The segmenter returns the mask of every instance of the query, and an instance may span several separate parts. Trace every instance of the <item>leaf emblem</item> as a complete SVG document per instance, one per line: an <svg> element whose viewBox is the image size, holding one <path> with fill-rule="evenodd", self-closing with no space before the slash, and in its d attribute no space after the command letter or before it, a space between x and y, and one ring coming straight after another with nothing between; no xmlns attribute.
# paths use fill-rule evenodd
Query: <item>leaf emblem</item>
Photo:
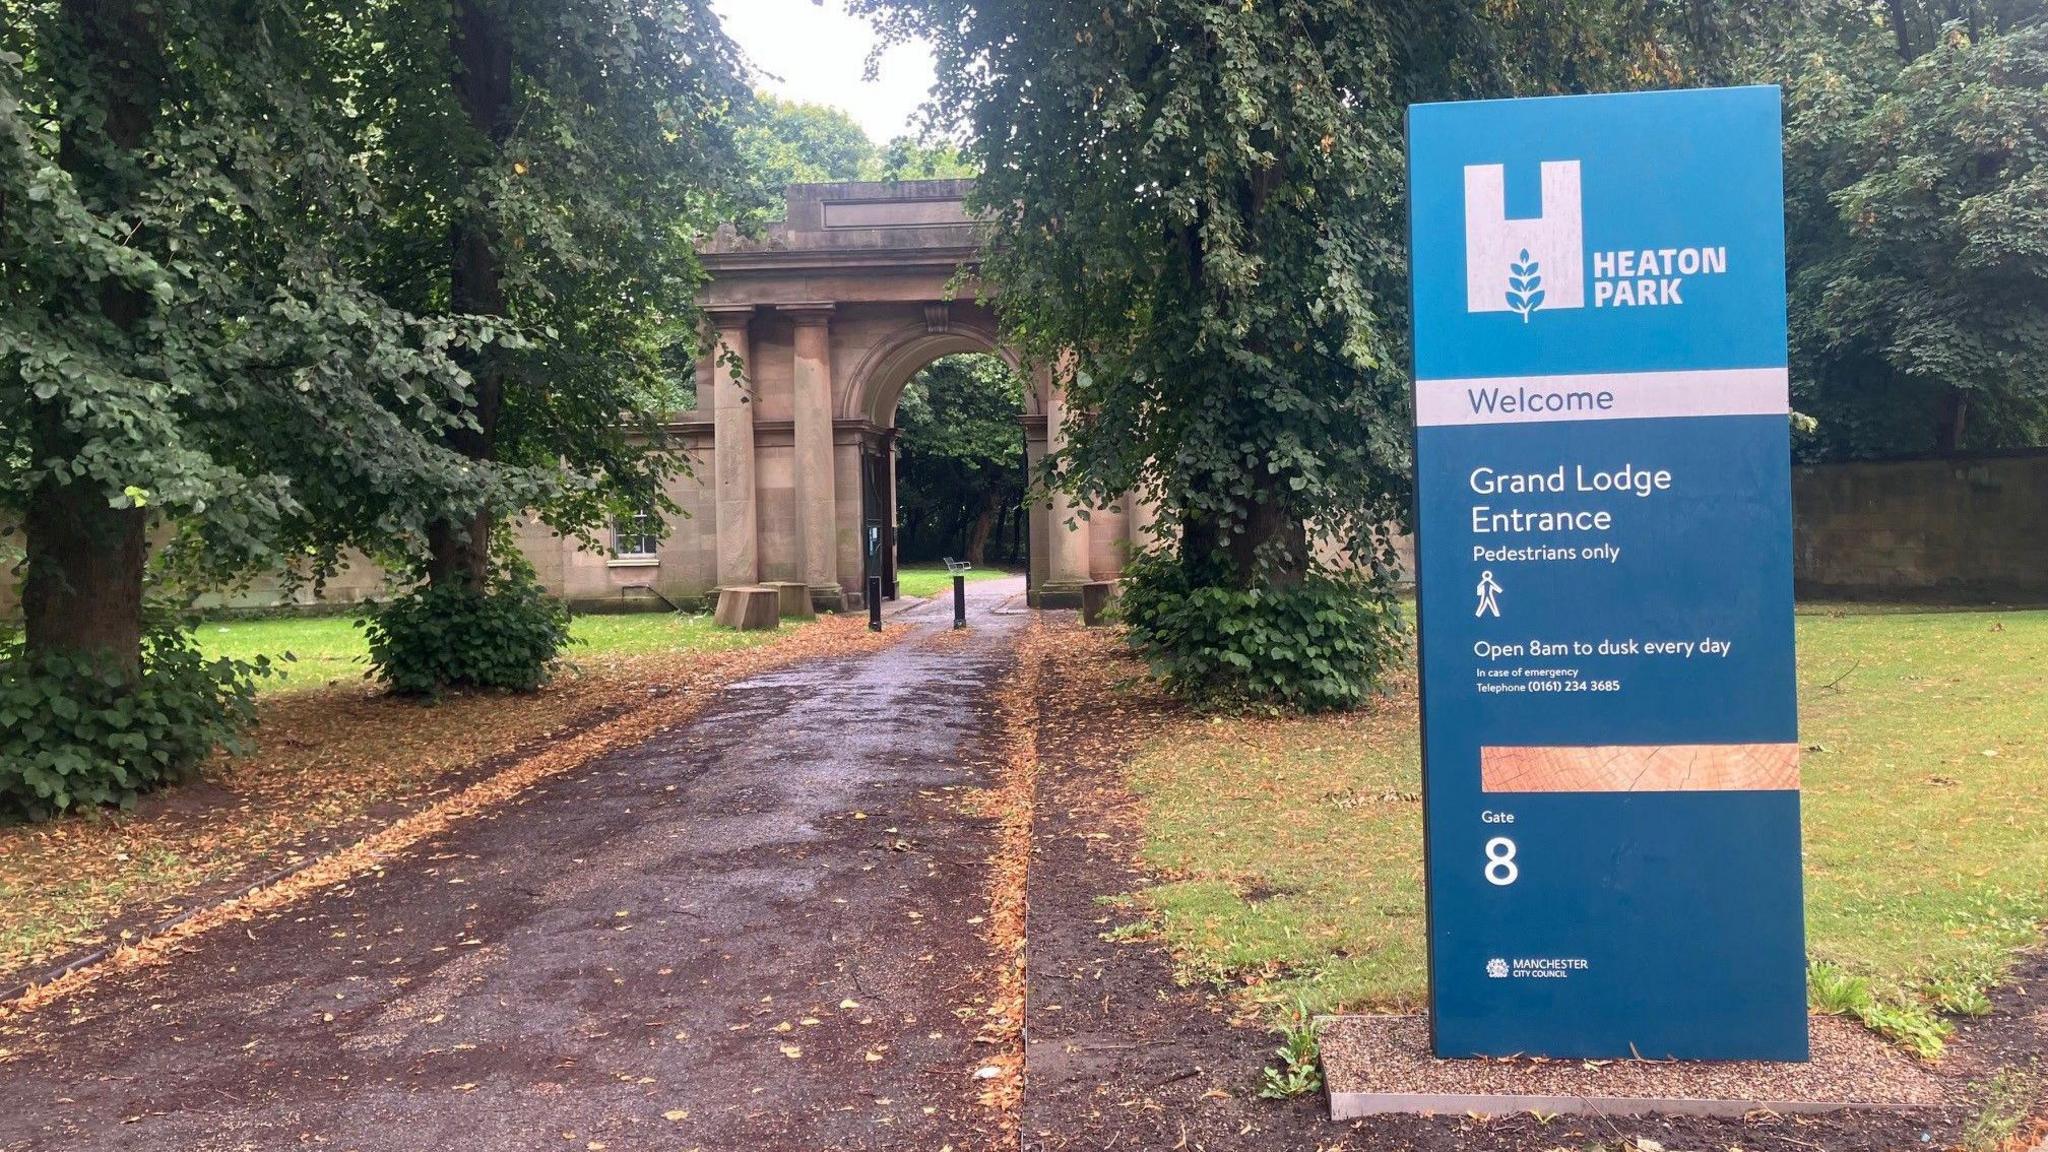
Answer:
<svg viewBox="0 0 2048 1152"><path fill-rule="evenodd" d="M1520 314L1526 325L1530 314L1541 306L1544 298L1539 262L1532 259L1526 248L1510 263L1506 301L1510 309Z"/></svg>

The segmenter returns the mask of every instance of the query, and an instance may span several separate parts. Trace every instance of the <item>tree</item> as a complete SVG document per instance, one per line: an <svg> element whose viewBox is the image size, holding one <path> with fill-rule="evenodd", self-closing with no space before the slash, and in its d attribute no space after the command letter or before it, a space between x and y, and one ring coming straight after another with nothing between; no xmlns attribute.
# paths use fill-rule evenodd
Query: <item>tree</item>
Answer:
<svg viewBox="0 0 2048 1152"><path fill-rule="evenodd" d="M758 94L739 136L742 152L765 189L774 193L791 184L838 182L879 178L879 151L861 127L842 110L824 105L787 101L765 92Z"/></svg>
<svg viewBox="0 0 2048 1152"><path fill-rule="evenodd" d="M1025 493L1024 430L1020 421L1023 384L1002 360L990 355L963 355L942 358L920 372L904 390L898 406L898 505L904 524L903 555L913 559L934 559L947 554L977 565L985 564L987 547L1000 521L1021 508Z"/></svg>
<svg viewBox="0 0 2048 1152"><path fill-rule="evenodd" d="M24 646L0 652L0 799L36 814L123 795L185 767L226 731L238 692L235 669L201 664L175 629L145 635L145 572L152 526L178 532L169 556L189 572L221 573L275 560L316 539L386 542L418 529L427 515L496 488L495 476L469 474L439 440L463 418L471 382L448 354L476 337L460 323L425 321L391 307L350 275L343 256L364 227L368 192L338 127L339 99L302 11L267 0L8 0L0 6L0 450L0 508L19 517L25 531Z"/></svg>
<svg viewBox="0 0 2048 1152"><path fill-rule="evenodd" d="M938 54L934 115L957 108L982 174L972 204L992 222L983 267L1008 337L1037 363L1053 365L1074 418L1048 480L1097 507L1134 488L1159 505L1171 566L1143 565L1126 585L1168 589L1133 606L1134 636L1160 661L1198 650L1220 654L1180 680L1200 691L1237 685L1314 707L1357 702L1390 652L1391 529L1407 517L1410 466L1403 222L1402 110L1415 101L1593 87L1683 77L1718 60L1749 5L1671 6L1586 0L1566 5L1282 0L1252 4L1149 0L1112 10L1084 0L854 0L893 36L926 35ZM1294 648L1295 668L1259 666L1277 649L1248 639L1283 634L1247 623L1292 620L1329 644ZM1149 605L1167 614L1211 612L1215 630L1145 622ZM1524 62L1564 59L1575 68L1531 72Z"/></svg>
<svg viewBox="0 0 2048 1152"><path fill-rule="evenodd" d="M1949 453L2041 443L2048 430L2048 213L2048 23L2007 31L2022 5L1887 5L1887 25L1850 21L1819 25L1778 52L1764 71L1785 79L1788 106L1787 165L1795 388L1798 407L1817 421L1804 453L1817 458Z"/></svg>
<svg viewBox="0 0 2048 1152"><path fill-rule="evenodd" d="M910 136L898 136L879 148L846 112L830 106L783 100L768 93L759 93L739 132L740 147L757 181L763 216L770 219L780 210L782 190L791 184L965 178L975 175L974 167L952 144L926 144Z"/></svg>
<svg viewBox="0 0 2048 1152"><path fill-rule="evenodd" d="M693 243L714 219L733 215L732 191L744 185L730 118L751 100L737 55L706 0L453 0L365 0L337 45L361 76L361 141L371 178L394 210L380 233L376 281L389 296L421 314L468 317L487 335L458 357L474 380L473 404L447 442L480 469L508 472L521 481L516 504L481 493L460 513L429 525L425 574L433 584L483 588L490 582L493 528L504 515L529 507L564 532L585 533L615 513L668 507L662 488L680 459L660 449L660 411L651 400L675 392L668 344L696 334L694 292L702 278Z"/></svg>
<svg viewBox="0 0 2048 1152"><path fill-rule="evenodd" d="M891 139L880 153L878 178L885 181L940 179L971 179L979 175L979 169L972 159L952 144L928 144L909 136L898 136Z"/></svg>
<svg viewBox="0 0 2048 1152"><path fill-rule="evenodd" d="M152 516L183 528L186 561L221 570L271 558L324 523L361 535L402 533L407 512L490 480L468 475L427 439L453 423L468 383L445 351L472 338L458 325L427 323L390 307L348 276L338 256L359 226L363 188L346 146L319 113L336 95L305 77L315 52L293 8L260 2L174 4L71 0L63 4L10 4L0 63L0 266L0 365L11 385L0 392L0 500L23 516L28 544L24 599L29 653L101 654L129 672L136 668L146 530ZM252 45L229 28L266 30ZM367 499L378 488L399 495L387 504Z"/></svg>
<svg viewBox="0 0 2048 1152"><path fill-rule="evenodd" d="M1883 0L1878 19L1871 20L1873 5L1864 0L1822 4L1817 15L1837 36L1860 39L1880 29L1888 36L1900 62L1910 63L1949 40L1950 30L1973 42L2045 15L2040 0Z"/></svg>

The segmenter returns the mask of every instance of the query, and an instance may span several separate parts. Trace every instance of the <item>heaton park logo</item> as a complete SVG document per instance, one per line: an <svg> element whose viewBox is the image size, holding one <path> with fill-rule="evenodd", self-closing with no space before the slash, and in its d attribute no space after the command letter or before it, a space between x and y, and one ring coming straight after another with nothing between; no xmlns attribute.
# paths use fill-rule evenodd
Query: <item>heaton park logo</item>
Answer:
<svg viewBox="0 0 2048 1152"><path fill-rule="evenodd" d="M1726 246L1614 247L1587 253L1580 160L1555 160L1540 163L1540 215L1510 219L1506 204L1506 165L1498 164L1467 165L1463 169L1467 312L1517 314L1525 325L1537 311L1586 308L1590 281L1592 308L1626 308L1682 305L1690 280L1725 273L1729 264Z"/></svg>

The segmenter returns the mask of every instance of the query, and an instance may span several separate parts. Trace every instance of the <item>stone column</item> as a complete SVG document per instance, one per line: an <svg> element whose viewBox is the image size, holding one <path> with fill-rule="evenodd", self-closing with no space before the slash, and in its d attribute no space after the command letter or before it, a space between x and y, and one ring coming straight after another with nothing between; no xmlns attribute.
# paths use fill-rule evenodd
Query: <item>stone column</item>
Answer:
<svg viewBox="0 0 2048 1152"><path fill-rule="evenodd" d="M1050 539L1050 577L1039 596L1041 607L1079 607L1081 585L1089 581L1090 524L1079 517L1080 507L1064 492L1054 492L1051 497L1047 528ZM1046 382L1048 451L1056 453L1065 447L1068 414L1064 390L1055 376Z"/></svg>
<svg viewBox="0 0 2048 1152"><path fill-rule="evenodd" d="M898 461L896 430L892 428L886 444L886 513L883 529L883 547L884 594L891 602L899 598L900 564L898 535L900 520L897 492L897 471Z"/></svg>
<svg viewBox="0 0 2048 1152"><path fill-rule="evenodd" d="M1134 558L1152 551L1158 542L1153 530L1158 518L1158 506L1138 491L1134 490L1126 494L1129 536L1128 545L1130 557Z"/></svg>
<svg viewBox="0 0 2048 1152"><path fill-rule="evenodd" d="M717 550L717 579L720 587L751 585L759 580L754 419L749 324L756 310L754 305L712 307L707 309L717 330L716 355L712 366ZM730 358L739 359L742 373L736 380Z"/></svg>
<svg viewBox="0 0 2048 1152"><path fill-rule="evenodd" d="M1028 550L1028 586L1030 603L1036 607L1039 592L1050 579L1050 564L1049 501L1033 498L1026 503L1025 509ZM1026 440L1025 465L1027 478L1035 483L1047 449L1047 423L1040 404L1040 414L1026 414L1019 417Z"/></svg>
<svg viewBox="0 0 2048 1152"><path fill-rule="evenodd" d="M837 512L833 436L833 384L829 326L832 304L782 307L796 323L794 348L794 475L802 575L816 606L837 611L844 607L843 591L839 582L835 533Z"/></svg>

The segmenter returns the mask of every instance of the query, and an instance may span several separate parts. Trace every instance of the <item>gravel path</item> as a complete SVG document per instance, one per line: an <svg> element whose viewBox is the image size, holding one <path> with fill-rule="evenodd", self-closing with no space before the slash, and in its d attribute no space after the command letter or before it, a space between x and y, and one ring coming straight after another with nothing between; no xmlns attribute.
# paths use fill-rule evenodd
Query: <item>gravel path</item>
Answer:
<svg viewBox="0 0 2048 1152"><path fill-rule="evenodd" d="M881 653L790 668L731 686L697 721L554 780L375 871L261 919L212 931L162 968L119 974L0 1028L0 1149L497 1149L976 1148L987 1142L991 1115L977 1103L977 1020L989 991L983 870L992 830L962 804L995 755L994 690L1011 665L1020 616L994 611L1022 591L1021 580L970 585L973 630L951 636L949 604L918 605L891 617L912 635Z"/></svg>

